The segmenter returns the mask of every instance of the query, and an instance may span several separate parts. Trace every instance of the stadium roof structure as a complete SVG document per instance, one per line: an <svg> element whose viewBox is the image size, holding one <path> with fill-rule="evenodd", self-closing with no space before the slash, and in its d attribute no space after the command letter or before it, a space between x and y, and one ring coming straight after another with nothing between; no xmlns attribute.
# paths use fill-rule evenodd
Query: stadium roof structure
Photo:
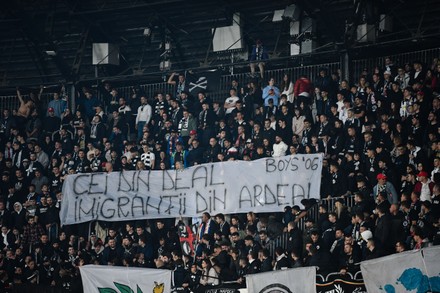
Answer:
<svg viewBox="0 0 440 293"><path fill-rule="evenodd" d="M227 69L231 62L236 63L236 70L245 70L247 55L258 38L269 48L271 66L288 67L300 58L306 62L325 62L338 59L341 52L349 52L354 56L382 53L389 54L397 51L435 47L439 45L440 26L438 22L440 7L437 0L279 0L242 0L238 1L226 0L92 0L88 1L54 0L17 0L3 2L0 11L0 91L20 86L115 78L156 82L162 81L167 70L176 71L204 68L220 68ZM94 43L109 43L119 50L119 65L93 65L92 47ZM224 27L235 26L239 26L239 42L244 45L237 49L216 51L213 41ZM313 30L292 35L291 30L294 21L302 21L307 18L312 20ZM292 55L291 44L297 44L305 40L314 42L314 46L306 54ZM360 24L368 24L366 34L374 30L374 40L359 41L357 29ZM159 66L162 61L169 61L170 68L161 71Z"/></svg>

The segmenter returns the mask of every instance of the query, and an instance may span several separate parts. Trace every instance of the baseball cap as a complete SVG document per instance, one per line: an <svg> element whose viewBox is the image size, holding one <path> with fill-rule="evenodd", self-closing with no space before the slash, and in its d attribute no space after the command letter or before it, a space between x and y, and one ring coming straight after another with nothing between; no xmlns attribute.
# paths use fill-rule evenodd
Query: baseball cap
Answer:
<svg viewBox="0 0 440 293"><path fill-rule="evenodd" d="M379 180L380 179L387 179L387 176L385 174L381 173L377 175L377 179Z"/></svg>
<svg viewBox="0 0 440 293"><path fill-rule="evenodd" d="M54 112L54 108L50 107L48 108L48 112Z"/></svg>
<svg viewBox="0 0 440 293"><path fill-rule="evenodd" d="M428 177L428 173L424 171L422 171L418 173L417 176L420 177Z"/></svg>
<svg viewBox="0 0 440 293"><path fill-rule="evenodd" d="M366 230L362 232L361 235L364 240L368 240L373 238L373 235L371 231L370 230Z"/></svg>
<svg viewBox="0 0 440 293"><path fill-rule="evenodd" d="M191 130L189 134L192 135L196 135L197 133L197 131L195 130Z"/></svg>

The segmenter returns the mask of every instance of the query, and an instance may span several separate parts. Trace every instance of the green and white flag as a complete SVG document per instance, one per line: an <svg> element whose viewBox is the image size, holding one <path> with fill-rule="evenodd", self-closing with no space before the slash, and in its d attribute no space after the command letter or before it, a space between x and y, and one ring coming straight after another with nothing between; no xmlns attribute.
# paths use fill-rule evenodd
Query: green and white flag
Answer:
<svg viewBox="0 0 440 293"><path fill-rule="evenodd" d="M169 270L138 268L134 268L107 266L91 265L88 265L80 267L80 271L83 284L84 292L89 293L167 293L171 292L171 271Z"/></svg>

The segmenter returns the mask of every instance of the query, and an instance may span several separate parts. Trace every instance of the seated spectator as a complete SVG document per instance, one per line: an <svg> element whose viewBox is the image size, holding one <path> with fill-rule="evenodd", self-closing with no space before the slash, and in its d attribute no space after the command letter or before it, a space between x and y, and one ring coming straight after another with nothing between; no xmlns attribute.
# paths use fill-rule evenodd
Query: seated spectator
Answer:
<svg viewBox="0 0 440 293"><path fill-rule="evenodd" d="M253 46L251 54L249 60L252 62L250 63L251 75L253 77L255 77L255 72L256 66L258 66L260 70L260 76L262 80L264 77L264 71L265 63L269 58L269 56L266 47L263 46L262 41L258 39L257 41L256 39L256 45Z"/></svg>

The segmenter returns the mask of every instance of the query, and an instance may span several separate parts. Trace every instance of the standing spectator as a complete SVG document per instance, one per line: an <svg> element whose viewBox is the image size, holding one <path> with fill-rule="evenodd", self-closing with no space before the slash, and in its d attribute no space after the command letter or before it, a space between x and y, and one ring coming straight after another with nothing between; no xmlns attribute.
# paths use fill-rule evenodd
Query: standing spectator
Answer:
<svg viewBox="0 0 440 293"><path fill-rule="evenodd" d="M414 191L420 193L420 201L422 202L427 201L431 201L431 197L433 192L434 184L429 178L428 173L424 171L422 171L417 174L417 182L414 188Z"/></svg>
<svg viewBox="0 0 440 293"><path fill-rule="evenodd" d="M311 101L310 99L310 95L312 91L312 87L311 82L305 75L301 75L299 79L295 82L294 89L294 94L296 101L296 105L298 106L302 103L304 103L304 105L309 105Z"/></svg>
<svg viewBox="0 0 440 293"><path fill-rule="evenodd" d="M330 174L331 178L330 187L330 194L328 194L327 198L336 197L340 197L346 194L348 189L347 185L347 181L344 175L345 175L340 169L340 167L337 161L332 161L330 164Z"/></svg>
<svg viewBox="0 0 440 293"><path fill-rule="evenodd" d="M230 115L236 107L237 100L238 102L239 100L239 96L238 98L236 89L232 88L229 90L230 97L226 99L224 104L225 114L225 118L228 119Z"/></svg>
<svg viewBox="0 0 440 293"><path fill-rule="evenodd" d="M17 113L15 117L16 121L16 124L19 130L24 130L27 121L29 116L30 116L31 112L35 107L35 106L34 102L30 98L22 96L20 91L17 87L17 95L20 102L20 105L17 111Z"/></svg>
<svg viewBox="0 0 440 293"><path fill-rule="evenodd" d="M332 81L331 77L328 74L328 70L325 68L320 68L319 70L319 74L314 83L316 87L322 90L326 90L329 91L330 94L334 94L336 93L331 91Z"/></svg>
<svg viewBox="0 0 440 293"><path fill-rule="evenodd" d="M280 92L279 88L275 86L275 82L274 78L270 78L267 86L263 89L263 93L262 97L264 101L264 106L267 107L269 106L269 100L273 100L273 104L276 108L278 106L278 102L280 97Z"/></svg>
<svg viewBox="0 0 440 293"><path fill-rule="evenodd" d="M398 202L398 195L393 184L391 182L387 181L387 176L384 174L380 173L376 177L378 181L377 185L374 186L373 190L373 194L375 201L379 193L384 192L385 192L387 197L386 197L390 204L397 204Z"/></svg>
<svg viewBox="0 0 440 293"><path fill-rule="evenodd" d="M54 109L54 112L55 116L61 118L61 116L67 107L67 101L60 99L59 93L57 92L53 94L53 100L51 100L48 104L48 108L50 108Z"/></svg>
<svg viewBox="0 0 440 293"><path fill-rule="evenodd" d="M89 134L90 139L90 142L94 143L95 145L99 146L103 143L103 139L106 135L106 127L103 122L102 124L102 117L96 114L91 122L90 135Z"/></svg>
<svg viewBox="0 0 440 293"><path fill-rule="evenodd" d="M283 77L283 79L280 85L280 87L281 95L285 94L287 97L288 102L293 104L294 102L294 85L289 75L288 74L284 74Z"/></svg>
<svg viewBox="0 0 440 293"><path fill-rule="evenodd" d="M148 125L152 117L152 110L151 106L147 103L147 100L145 96L141 96L141 104L137 110L137 113L135 127L138 134L136 139L141 140L143 135L143 129L145 125Z"/></svg>
<svg viewBox="0 0 440 293"><path fill-rule="evenodd" d="M185 74L182 73L178 74L175 72L173 72L170 76L167 82L168 84L175 85L176 87L176 95L175 95L177 99L180 99L183 92L188 92L189 90L189 84L186 80L185 78ZM178 75L178 78L176 82L175 77L175 76Z"/></svg>
<svg viewBox="0 0 440 293"><path fill-rule="evenodd" d="M28 224L24 227L23 232L23 242L24 246L28 249L29 253L31 253L34 245L38 244L39 242L40 237L45 233L43 229L40 224L35 221L35 216L29 216L28 219Z"/></svg>
<svg viewBox="0 0 440 293"><path fill-rule="evenodd" d="M182 119L179 121L178 126L178 130L179 134L182 138L185 146L187 146L188 140L189 140L191 131L195 131L197 128L197 121L188 110L184 110Z"/></svg>
<svg viewBox="0 0 440 293"><path fill-rule="evenodd" d="M86 90L88 91L85 91L85 98L82 102L83 111L88 119L88 121L91 121L96 112L95 109L98 105L99 107L99 100L94 96L90 90Z"/></svg>
<svg viewBox="0 0 440 293"><path fill-rule="evenodd" d="M4 141L10 137L11 132L11 128L16 127L16 122L14 117L10 115L10 113L9 109L3 109L2 116L0 119L0 141L2 146L4 142Z"/></svg>
<svg viewBox="0 0 440 293"><path fill-rule="evenodd" d="M383 249L384 254L391 254L394 247L394 243L391 243L390 238L391 232L390 230L392 226L391 219L389 212L385 205L377 205L376 209L378 217L376 222L376 226L375 235L379 242L379 244Z"/></svg>
<svg viewBox="0 0 440 293"><path fill-rule="evenodd" d="M207 147L211 144L210 140L215 136L215 128L214 130L216 119L216 115L212 109L210 109L209 103L205 101L202 105L202 109L203 109L200 113L198 119L198 127L200 134L202 146Z"/></svg>
<svg viewBox="0 0 440 293"><path fill-rule="evenodd" d="M33 140L33 141L37 141L42 133L42 127L43 125L41 120L38 116L38 113L36 109L33 109L31 116L31 117L27 123L26 128L26 133L28 140L28 141Z"/></svg>
<svg viewBox="0 0 440 293"><path fill-rule="evenodd" d="M413 69L409 74L410 79L409 81L409 85L411 86L417 82L419 82L423 83L424 80L426 76L426 69L425 71L423 67L421 61L418 60L413 62Z"/></svg>
<svg viewBox="0 0 440 293"><path fill-rule="evenodd" d="M113 113L114 111L118 111L119 105L119 98L118 91L116 88L112 88L109 95L107 95L107 99L103 100L106 105L106 112L109 113Z"/></svg>
<svg viewBox="0 0 440 293"><path fill-rule="evenodd" d="M55 116L55 112L53 108L49 107L48 109L48 113L47 117L45 117L44 129L46 134L52 136L55 132L59 130L61 125L61 120L59 117Z"/></svg>
<svg viewBox="0 0 440 293"><path fill-rule="evenodd" d="M288 148L288 146L283 140L282 136L277 134L275 137L275 142L273 145L273 152L272 156L274 157L278 157L285 156Z"/></svg>

